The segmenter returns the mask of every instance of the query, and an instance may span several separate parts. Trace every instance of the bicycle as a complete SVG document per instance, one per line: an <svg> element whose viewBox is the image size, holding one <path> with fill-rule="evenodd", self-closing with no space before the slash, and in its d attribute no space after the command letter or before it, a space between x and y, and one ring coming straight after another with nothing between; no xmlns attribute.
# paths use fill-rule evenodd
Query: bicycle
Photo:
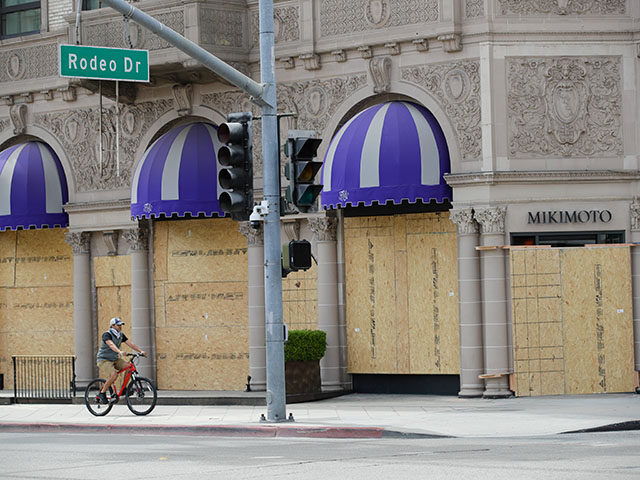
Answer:
<svg viewBox="0 0 640 480"><path fill-rule="evenodd" d="M107 404L100 403L99 394L106 380L101 378L96 378L89 383L85 391L84 397L86 406L90 413L96 416L103 416L109 413L115 403L117 403L120 397L125 394L126 403L130 411L136 415L146 415L154 409L157 401L157 389L151 380L139 375L135 365L136 360L143 355L127 353L126 355L132 358L129 365L123 369L118 371L118 374L126 372L120 391L116 393L116 390L113 385L109 387L107 394L108 400Z"/></svg>

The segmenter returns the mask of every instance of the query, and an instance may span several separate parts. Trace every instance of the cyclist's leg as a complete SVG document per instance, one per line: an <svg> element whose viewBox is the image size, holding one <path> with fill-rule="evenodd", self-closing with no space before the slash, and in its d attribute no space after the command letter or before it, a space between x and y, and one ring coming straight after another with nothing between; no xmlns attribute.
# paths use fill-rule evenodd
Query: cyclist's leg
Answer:
<svg viewBox="0 0 640 480"><path fill-rule="evenodd" d="M128 367L129 363L125 360L119 357L113 364L113 370L102 389L101 392L106 393L111 385L113 385L119 375L119 371L123 369Z"/></svg>

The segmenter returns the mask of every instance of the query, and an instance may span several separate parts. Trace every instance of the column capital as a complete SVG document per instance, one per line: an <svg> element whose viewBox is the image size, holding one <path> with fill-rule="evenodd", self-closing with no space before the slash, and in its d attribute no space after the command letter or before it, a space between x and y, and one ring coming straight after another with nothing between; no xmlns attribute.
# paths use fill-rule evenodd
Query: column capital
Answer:
<svg viewBox="0 0 640 480"><path fill-rule="evenodd" d="M640 231L640 201L636 196L633 201L630 205L630 211L631 231Z"/></svg>
<svg viewBox="0 0 640 480"><path fill-rule="evenodd" d="M71 232L65 234L65 241L71 246L73 251L73 255L88 255L90 252L90 236L91 236L89 232Z"/></svg>
<svg viewBox="0 0 640 480"><path fill-rule="evenodd" d="M477 234L479 229L478 224L473 217L473 209L470 207L466 208L458 208L450 210L450 220L456 224L458 233L461 234Z"/></svg>
<svg viewBox="0 0 640 480"><path fill-rule="evenodd" d="M239 231L247 240L247 247L256 247L264 245L264 231L262 225L257 229L253 228L247 220L243 222L239 222Z"/></svg>
<svg viewBox="0 0 640 480"><path fill-rule="evenodd" d="M486 234L503 234L505 230L506 207L491 207L474 209L475 217L476 221L481 225L481 233Z"/></svg>
<svg viewBox="0 0 640 480"><path fill-rule="evenodd" d="M132 228L134 229L124 230L122 235L132 251L143 251L148 250L148 245L149 239L148 230L144 228Z"/></svg>
<svg viewBox="0 0 640 480"><path fill-rule="evenodd" d="M337 219L333 217L328 217L313 217L308 220L310 228L316 237L318 241L336 241L337 237Z"/></svg>

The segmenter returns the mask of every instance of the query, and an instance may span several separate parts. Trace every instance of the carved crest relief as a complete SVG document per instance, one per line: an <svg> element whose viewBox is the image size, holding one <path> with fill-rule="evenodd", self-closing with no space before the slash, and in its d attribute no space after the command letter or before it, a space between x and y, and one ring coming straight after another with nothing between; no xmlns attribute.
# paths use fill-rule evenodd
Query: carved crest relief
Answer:
<svg viewBox="0 0 640 480"><path fill-rule="evenodd" d="M391 75L392 61L390 57L375 57L370 60L369 64L369 68L374 86L374 93L382 93L390 91L391 81Z"/></svg>
<svg viewBox="0 0 640 480"><path fill-rule="evenodd" d="M507 103L509 123L509 154L518 157L531 157L547 155L570 156L614 156L623 155L621 118L622 108L620 59L616 57L550 57L540 58L527 57L523 58L509 58L507 62L507 82L508 90Z"/></svg>
<svg viewBox="0 0 640 480"><path fill-rule="evenodd" d="M18 104L10 107L10 118L12 123L14 127L13 134L18 135L24 133L26 129L27 105L25 104Z"/></svg>
<svg viewBox="0 0 640 480"><path fill-rule="evenodd" d="M58 75L57 58L57 44L55 43L39 45L25 48L10 48L0 53L0 82L6 82L37 78L41 78Z"/></svg>
<svg viewBox="0 0 640 480"><path fill-rule="evenodd" d="M17 80L21 79L24 75L25 71L25 63L23 57L18 53L12 53L7 60L6 68L7 74L11 80Z"/></svg>
<svg viewBox="0 0 640 480"><path fill-rule="evenodd" d="M435 64L418 67L408 67L401 70L402 79L420 85L433 95L439 102L455 129L460 144L463 161L477 160L481 155L481 143L482 137L481 126L479 62L473 60L440 64Z"/></svg>
<svg viewBox="0 0 640 480"><path fill-rule="evenodd" d="M390 15L390 6L388 0L369 0L365 8L365 17L367 22L372 26L376 28L383 27L388 20Z"/></svg>

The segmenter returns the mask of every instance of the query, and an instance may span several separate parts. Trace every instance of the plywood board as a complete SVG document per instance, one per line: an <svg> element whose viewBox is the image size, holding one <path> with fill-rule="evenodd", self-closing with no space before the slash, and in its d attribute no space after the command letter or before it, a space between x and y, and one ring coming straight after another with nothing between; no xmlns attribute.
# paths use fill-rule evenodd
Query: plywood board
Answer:
<svg viewBox="0 0 640 480"><path fill-rule="evenodd" d="M17 242L17 233L12 231L0 232L0 288L5 286L12 287L15 285L15 265Z"/></svg>
<svg viewBox="0 0 640 480"><path fill-rule="evenodd" d="M98 309L98 339L100 339L103 333L109 329L109 322L112 317L119 317L126 323L122 330L130 337L131 327L131 290L130 286L114 286L112 287L101 287L97 289Z"/></svg>
<svg viewBox="0 0 640 480"><path fill-rule="evenodd" d="M22 287L53 286L73 285L73 265L72 250L65 240L65 229L44 229L42 230L26 230L17 232L16 267L16 286Z"/></svg>
<svg viewBox="0 0 640 480"><path fill-rule="evenodd" d="M317 296L317 267L314 263L309 270L305 271L291 272L287 277L282 279L283 313L283 320L289 329L317 329L318 321Z"/></svg>
<svg viewBox="0 0 640 480"><path fill-rule="evenodd" d="M168 221L160 221L154 223L153 253L154 255L154 277L156 281L167 281L168 243L169 227L172 223Z"/></svg>
<svg viewBox="0 0 640 480"><path fill-rule="evenodd" d="M446 214L425 213L405 215L345 218L345 246L347 293L347 336L349 367L350 373L383 373L424 374L459 373L457 283L457 252L454 226Z"/></svg>
<svg viewBox="0 0 640 480"><path fill-rule="evenodd" d="M516 395L521 396L571 393L577 394L632 391L634 387L630 271L629 249L624 247L605 247L601 248L534 249L512 250L510 256L512 293L512 311L514 354L514 367Z"/></svg>
<svg viewBox="0 0 640 480"><path fill-rule="evenodd" d="M126 286L131 284L131 259L129 255L121 255L119 256L111 256L95 257L93 260L95 281L96 287L111 286Z"/></svg>
<svg viewBox="0 0 640 480"><path fill-rule="evenodd" d="M246 282L248 277L247 272L248 267L246 239L239 233L237 223L229 219L206 219L169 222L167 273L168 281L173 283L182 282L241 281Z"/></svg>

